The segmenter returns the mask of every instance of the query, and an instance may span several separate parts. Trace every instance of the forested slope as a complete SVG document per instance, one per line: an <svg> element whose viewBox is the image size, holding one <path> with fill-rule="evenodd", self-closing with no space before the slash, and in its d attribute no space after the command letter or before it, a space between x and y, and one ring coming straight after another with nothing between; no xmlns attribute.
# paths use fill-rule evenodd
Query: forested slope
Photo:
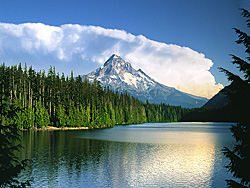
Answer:
<svg viewBox="0 0 250 188"><path fill-rule="evenodd" d="M180 107L170 106L166 104L158 104L144 103L135 98L130 96L126 91L120 94L106 87L103 88L96 80L92 83L87 80L82 80L80 76L75 79L72 72L70 77L58 74L51 66L47 74L43 71L36 72L32 67L27 68L27 65L23 69L21 65L8 67L3 63L0 67L0 104L1 120L2 124L7 124L11 121L15 121L20 129L40 128L50 125L60 127L87 127L91 128L100 127L112 127L117 124L130 124L150 122L167 122L178 121L188 110ZM16 115L14 119L11 120L3 113L12 109Z"/></svg>

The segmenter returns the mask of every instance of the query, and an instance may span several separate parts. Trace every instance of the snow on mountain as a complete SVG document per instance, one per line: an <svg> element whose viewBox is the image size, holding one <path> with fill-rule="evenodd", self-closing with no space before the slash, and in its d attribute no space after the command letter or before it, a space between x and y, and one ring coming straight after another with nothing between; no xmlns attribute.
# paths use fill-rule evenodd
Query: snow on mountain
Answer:
<svg viewBox="0 0 250 188"><path fill-rule="evenodd" d="M151 78L140 69L136 71L131 65L131 64L123 60L120 56L114 54L105 62L104 66L103 66L90 73L81 77L87 77L91 83L96 79L100 82L102 86L108 86L113 89L121 92L125 90L131 95L138 98L144 102L147 100L154 103L166 103L172 105L180 105L184 107L199 107L205 104L208 100L205 98L199 97L176 90L175 88L166 86L157 82Z"/></svg>

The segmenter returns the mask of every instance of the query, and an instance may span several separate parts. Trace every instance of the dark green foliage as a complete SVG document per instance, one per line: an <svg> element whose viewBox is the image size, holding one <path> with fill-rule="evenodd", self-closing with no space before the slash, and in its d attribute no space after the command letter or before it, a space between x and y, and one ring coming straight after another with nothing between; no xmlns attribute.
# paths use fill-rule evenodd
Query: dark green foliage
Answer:
<svg viewBox="0 0 250 188"><path fill-rule="evenodd" d="M238 29L234 29L237 34L239 38L236 42L239 44L243 44L246 50L245 51L247 55L247 60L244 60L236 56L232 55L233 60L233 64L237 65L237 67L244 74L244 79L222 68L221 69L227 76L231 82L232 80L231 89L227 91L227 95L230 101L230 105L231 109L234 109L234 115L237 120L237 125L232 127L231 130L236 141L235 147L231 150L228 148L224 148L224 154L230 159L230 163L225 167L232 173L234 177L240 179L239 183L233 180L227 180L228 187L250 187L250 124L249 112L250 102L250 65L247 61L250 61L250 37L247 33L243 32ZM247 18L247 24L250 28L250 13L246 10L242 9L242 15Z"/></svg>
<svg viewBox="0 0 250 188"><path fill-rule="evenodd" d="M49 115L47 111L44 106L43 106L40 104L36 104L35 109L35 120L33 120L36 124L35 126L38 128L46 127L48 126L50 122Z"/></svg>
<svg viewBox="0 0 250 188"><path fill-rule="evenodd" d="M17 125L15 124L16 112L21 111L21 109L14 105L12 105L7 101L1 100L0 103L0 187L25 187L29 185L29 181L24 182L20 182L16 179L19 173L26 167L28 160L24 160L20 162L16 156L16 154L20 149L21 148L20 141L20 130L19 130Z"/></svg>
<svg viewBox="0 0 250 188"><path fill-rule="evenodd" d="M185 122L236 122L237 120L237 118L235 116L235 112L231 107L227 106L226 107L218 108L207 108L201 107L203 108L198 108L190 109L180 120L180 121Z"/></svg>

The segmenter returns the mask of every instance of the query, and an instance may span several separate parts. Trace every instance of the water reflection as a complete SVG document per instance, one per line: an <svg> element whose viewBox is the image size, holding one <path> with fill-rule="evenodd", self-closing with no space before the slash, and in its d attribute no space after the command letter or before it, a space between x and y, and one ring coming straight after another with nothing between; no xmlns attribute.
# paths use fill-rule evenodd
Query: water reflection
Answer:
<svg viewBox="0 0 250 188"><path fill-rule="evenodd" d="M227 126L219 124L217 128L206 124L207 128L197 126L193 132L187 127L191 125L178 125L185 127L181 128L172 124L173 128L166 128L166 124L148 124L146 125L124 127L116 127L112 129L85 131L24 132L23 135L23 144L26 148L21 158L31 158L33 161L32 166L28 170L24 172L20 178L32 177L34 181L32 183L32 187L225 187L226 185L224 180L231 177L223 167L226 163L225 159L221 152L221 148L226 145L230 145L232 140Z"/></svg>

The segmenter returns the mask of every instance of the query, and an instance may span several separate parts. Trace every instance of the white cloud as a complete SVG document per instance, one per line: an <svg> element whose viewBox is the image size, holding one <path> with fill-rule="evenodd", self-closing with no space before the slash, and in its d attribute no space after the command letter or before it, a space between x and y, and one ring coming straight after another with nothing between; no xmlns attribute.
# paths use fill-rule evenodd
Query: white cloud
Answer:
<svg viewBox="0 0 250 188"><path fill-rule="evenodd" d="M5 57L1 61L7 61L11 59L20 57L20 54L25 54L31 57L35 56L37 61L44 62L48 59L54 58L58 66L59 62L63 67L70 68L75 64L78 66L77 71L80 75L87 72L80 73L81 69L79 61L81 60L84 64L82 67L87 66L91 67L95 63L102 65L114 52L129 62L136 68L140 68L157 81L164 84L188 93L209 98L218 92L223 86L220 84L216 84L214 76L209 71L214 63L209 59L205 58L204 54L199 53L187 47L182 47L177 45L162 43L150 40L141 35L135 36L122 30L110 29L105 29L101 27L91 26L85 26L69 24L58 27L45 25L41 23L27 23L18 25L5 23L0 23L0 56ZM13 53L12 57L6 56ZM17 63L21 60L15 59ZM93 70L98 67L93 67ZM41 67L42 69L47 67Z"/></svg>

